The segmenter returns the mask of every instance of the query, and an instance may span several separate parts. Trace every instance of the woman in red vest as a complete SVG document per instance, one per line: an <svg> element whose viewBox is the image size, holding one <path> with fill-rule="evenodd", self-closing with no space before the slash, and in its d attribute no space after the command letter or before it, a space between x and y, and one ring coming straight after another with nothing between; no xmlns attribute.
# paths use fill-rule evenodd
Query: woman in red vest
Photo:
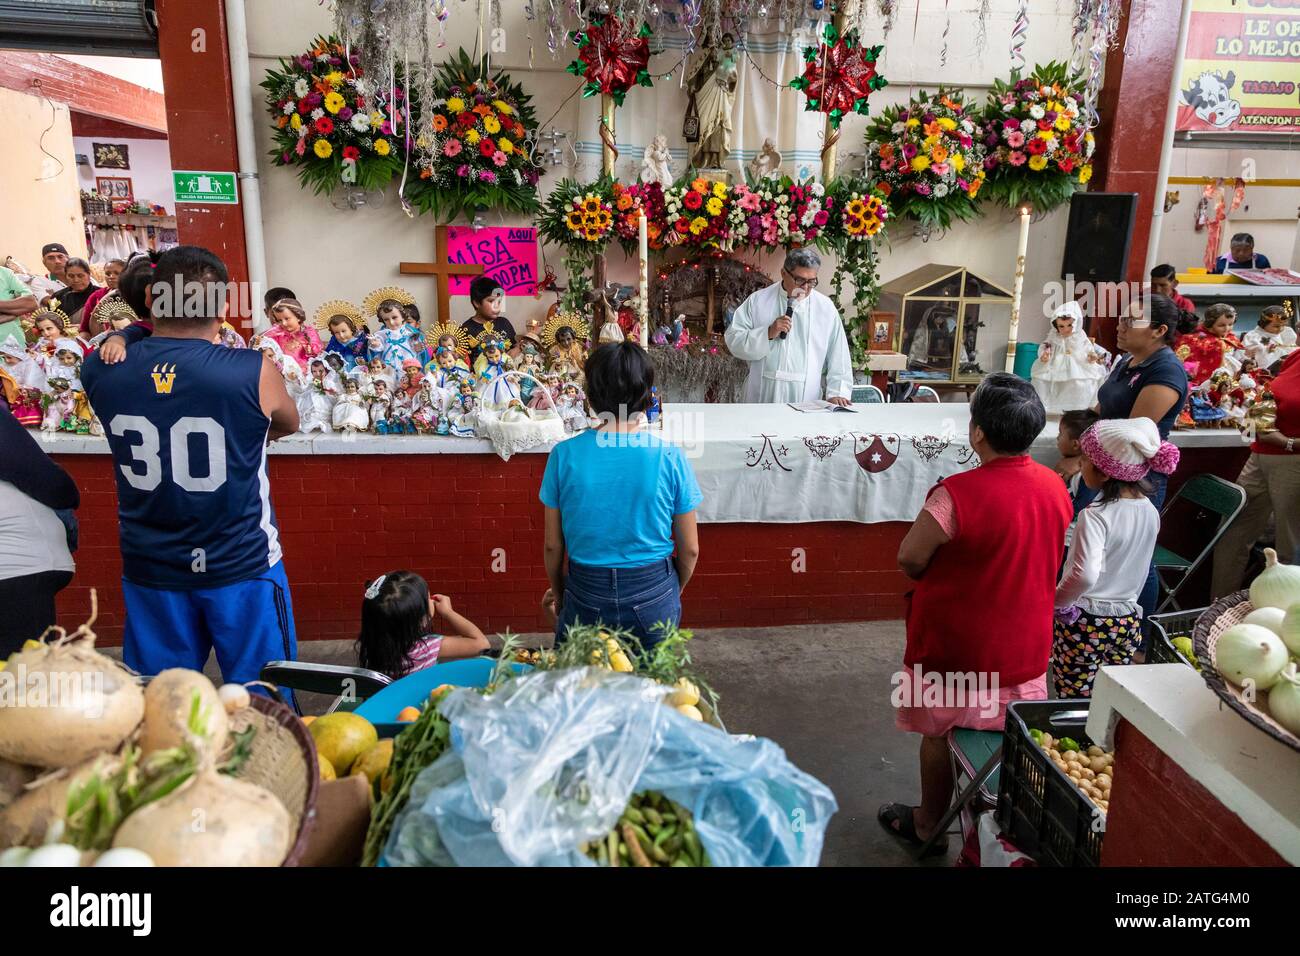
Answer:
<svg viewBox="0 0 1300 956"><path fill-rule="evenodd" d="M897 727L921 734L921 805L887 804L877 813L882 826L920 845L932 834L948 808L954 786L945 737L954 727L1001 731L1008 701L1047 697L1046 674L1051 650L1056 579L1073 506L1058 475L1027 457L1030 446L1046 425L1045 410L1031 383L1008 373L994 373L985 379L971 399L969 441L982 464L976 469L948 477L935 486L899 550L898 566L918 584L907 597L905 669L893 679ZM934 843L931 852L946 852L946 840Z"/></svg>

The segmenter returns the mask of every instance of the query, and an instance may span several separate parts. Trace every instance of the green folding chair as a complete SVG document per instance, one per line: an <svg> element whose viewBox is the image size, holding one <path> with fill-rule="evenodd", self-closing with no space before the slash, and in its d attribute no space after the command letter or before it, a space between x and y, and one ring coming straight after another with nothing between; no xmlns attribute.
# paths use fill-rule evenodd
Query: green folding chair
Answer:
<svg viewBox="0 0 1300 956"><path fill-rule="evenodd" d="M1182 609L1176 598L1179 592L1209 555L1228 528L1244 508L1247 496L1243 487L1210 474L1199 474L1190 478L1166 504L1161 514L1163 532L1165 525L1165 517L1178 502L1186 500L1197 507L1196 517L1217 516L1217 523L1213 534L1197 555L1190 557L1179 554L1157 542L1153 558L1161 593L1157 612Z"/></svg>
<svg viewBox="0 0 1300 956"><path fill-rule="evenodd" d="M960 815L961 838L964 844L974 830L980 812L997 809L1003 737L1003 731L982 731L956 727L948 733L947 740L954 781L954 796L947 811L932 835L917 851L917 858L922 859L934 843L945 835L953 820Z"/></svg>

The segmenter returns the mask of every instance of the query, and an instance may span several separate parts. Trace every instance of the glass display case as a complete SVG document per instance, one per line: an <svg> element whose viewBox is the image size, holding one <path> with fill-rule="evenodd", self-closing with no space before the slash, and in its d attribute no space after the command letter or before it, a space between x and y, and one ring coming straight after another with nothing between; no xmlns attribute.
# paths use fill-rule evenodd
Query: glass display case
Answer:
<svg viewBox="0 0 1300 956"><path fill-rule="evenodd" d="M907 356L907 368L897 374L900 380L961 383L978 381L990 372L1004 368L1010 326L1011 296L1007 290L961 267L929 264L884 284L878 302L879 311L899 315L895 349Z"/></svg>

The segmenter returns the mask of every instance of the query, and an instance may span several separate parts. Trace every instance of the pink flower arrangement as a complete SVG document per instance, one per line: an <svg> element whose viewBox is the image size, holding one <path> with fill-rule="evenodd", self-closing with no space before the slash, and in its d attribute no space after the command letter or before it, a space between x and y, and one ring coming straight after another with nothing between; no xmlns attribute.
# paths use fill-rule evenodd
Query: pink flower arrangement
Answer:
<svg viewBox="0 0 1300 956"><path fill-rule="evenodd" d="M461 153L462 149L462 144L460 140L456 139L449 139L444 145L443 150L443 154L449 158L454 157Z"/></svg>

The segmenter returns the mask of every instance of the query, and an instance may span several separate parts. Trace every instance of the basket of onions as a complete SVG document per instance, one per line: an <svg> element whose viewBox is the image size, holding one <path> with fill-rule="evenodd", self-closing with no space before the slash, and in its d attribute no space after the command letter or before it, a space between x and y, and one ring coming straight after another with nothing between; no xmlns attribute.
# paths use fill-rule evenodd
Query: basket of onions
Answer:
<svg viewBox="0 0 1300 956"><path fill-rule="evenodd" d="M1264 732L1300 752L1300 630L1300 567L1279 563L1275 550L1265 549L1266 567L1247 590L1230 595L1210 606L1198 620L1193 631L1193 643L1198 659L1214 663L1201 671L1206 683L1227 705Z"/></svg>
<svg viewBox="0 0 1300 956"><path fill-rule="evenodd" d="M300 722L285 705L252 694L242 685L215 686L201 672L177 668L163 671L146 683L122 665L95 650L93 591L91 620L70 635L58 628L9 657L0 676L16 692L0 696L0 866L52 865L137 866L291 866L299 858L313 820L318 776L315 747Z"/></svg>

